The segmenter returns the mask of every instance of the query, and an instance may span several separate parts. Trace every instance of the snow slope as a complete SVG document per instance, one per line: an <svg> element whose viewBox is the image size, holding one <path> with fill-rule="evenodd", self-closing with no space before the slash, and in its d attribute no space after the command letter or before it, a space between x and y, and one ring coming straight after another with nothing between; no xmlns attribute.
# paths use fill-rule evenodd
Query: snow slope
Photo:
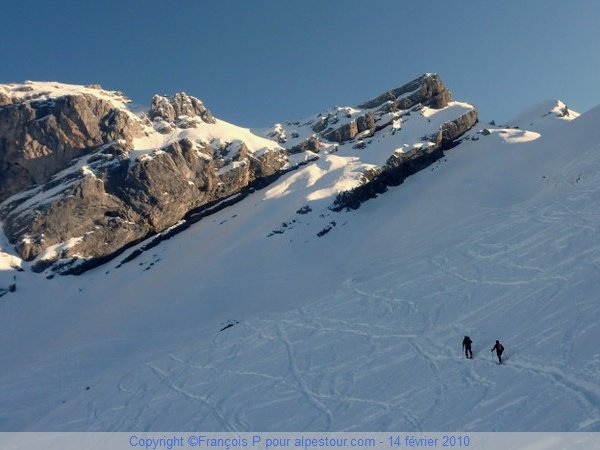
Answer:
<svg viewBox="0 0 600 450"><path fill-rule="evenodd" d="M396 152L408 153L429 145L426 139L445 124L475 109L471 104L459 102L450 102L446 107L439 109L421 107L412 112L402 110L392 113L383 121L389 124L373 134L366 130L363 139L359 136L345 143L321 142L321 155L319 161L304 168L269 189L266 194L266 200L290 195L290 189L296 189L299 193L290 200L298 209L307 203L324 200L317 205L321 207L331 206L337 194L359 186L363 180L363 175L367 170L381 166ZM287 147L290 148L302 141L316 135L311 127L319 117L335 117L335 126L339 127L373 110L337 107L320 114L298 122L287 122L285 126L278 124L271 130L257 130L257 132L273 137L274 130L279 130L282 136L287 136Z"/></svg>
<svg viewBox="0 0 600 450"><path fill-rule="evenodd" d="M158 132L151 126L144 126L144 136L133 140L133 148L131 152L132 157L136 158L142 155L147 154L151 151L162 148L172 143L185 139L212 144L217 146L235 141L243 141L251 153L259 155L265 151L281 148L275 142L253 134L249 129L237 126L221 120L216 119L214 124L205 123L197 119L195 127L184 129L175 129L168 133L164 134Z"/></svg>
<svg viewBox="0 0 600 450"><path fill-rule="evenodd" d="M598 277L600 269L600 144L595 131L600 118L600 107L570 121L556 119L542 130L490 128L487 135L475 133L441 160L353 212L334 213L325 208L331 203L318 193L339 178L333 173L349 169L332 155L285 177L123 265L119 259L78 277L59 277L47 280L28 272L17 273L17 291L0 299L0 430L373 430L600 431L600 375ZM506 346L506 366L494 364L490 350L496 338ZM462 359L460 344L465 333L474 340L475 360Z"/></svg>
<svg viewBox="0 0 600 450"><path fill-rule="evenodd" d="M569 109L565 103L559 100L546 100L530 107L530 108L513 119L509 122L509 126L538 131L547 125L551 127L555 124L557 119L565 121L570 121L576 119L580 114Z"/></svg>

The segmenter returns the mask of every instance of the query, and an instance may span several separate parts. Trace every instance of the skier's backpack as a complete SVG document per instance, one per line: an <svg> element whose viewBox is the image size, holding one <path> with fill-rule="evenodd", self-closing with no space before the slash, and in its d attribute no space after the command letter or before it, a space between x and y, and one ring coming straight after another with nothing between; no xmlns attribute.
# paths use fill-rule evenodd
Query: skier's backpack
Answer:
<svg viewBox="0 0 600 450"><path fill-rule="evenodd" d="M502 344L499 344L498 347L498 353L501 354L504 352L504 348Z"/></svg>

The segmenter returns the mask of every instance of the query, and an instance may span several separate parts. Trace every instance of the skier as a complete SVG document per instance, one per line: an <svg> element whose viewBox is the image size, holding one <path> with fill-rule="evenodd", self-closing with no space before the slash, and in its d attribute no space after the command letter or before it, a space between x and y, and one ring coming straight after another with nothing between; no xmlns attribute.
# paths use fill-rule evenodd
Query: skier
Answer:
<svg viewBox="0 0 600 450"><path fill-rule="evenodd" d="M495 350L499 361L498 364L502 364L502 360L501 356L504 350L504 349L503 345L498 341L500 340L496 340L496 342L494 346L491 350L492 353Z"/></svg>
<svg viewBox="0 0 600 450"><path fill-rule="evenodd" d="M465 355L467 359L472 359L473 355L471 347L472 342L469 336L464 336L462 343L463 350L465 351Z"/></svg>

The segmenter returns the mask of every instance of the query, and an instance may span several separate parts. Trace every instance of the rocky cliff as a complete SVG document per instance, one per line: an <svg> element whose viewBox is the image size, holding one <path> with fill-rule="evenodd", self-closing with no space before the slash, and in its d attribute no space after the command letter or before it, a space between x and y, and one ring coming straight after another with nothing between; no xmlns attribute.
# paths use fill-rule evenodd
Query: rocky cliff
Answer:
<svg viewBox="0 0 600 450"><path fill-rule="evenodd" d="M15 87L11 90L6 88L0 89L0 202L15 193L34 185L47 182L51 176L68 166L71 160L89 153L99 146L118 140L124 140L130 147L133 138L140 134L141 129L135 117L114 104L126 100L117 93L106 92L102 95L96 95L93 89L85 88L75 93L67 91L64 95L54 96L42 88L31 83Z"/></svg>
<svg viewBox="0 0 600 450"><path fill-rule="evenodd" d="M0 86L0 202L0 216L6 236L23 259L32 262L33 270L42 270L58 261L67 273L83 263L113 256L129 246L180 223L189 214L257 186L264 186L296 167L336 152L350 155L359 152L366 165L357 182L339 184L345 186L330 202L333 210L352 207L429 164L477 121L473 107L451 105L451 95L437 75L428 74L356 107L337 107L301 122L280 123L261 136L248 130L216 119L201 101L182 92L171 97L155 95L146 113L134 114L128 107L129 100L120 92L102 90L99 86L75 86L56 83L26 83ZM402 129L412 114L418 130L428 132L428 143L400 153L393 148L399 142L413 143L416 138Z"/></svg>
<svg viewBox="0 0 600 450"><path fill-rule="evenodd" d="M128 245L176 224L188 211L233 194L257 179L271 175L287 165L286 152L271 141L255 142L258 138L240 128L219 124L200 100L183 93L171 97L155 96L148 113L137 116L126 108L127 99L119 93L105 91L98 87L81 87L44 83L3 86L0 113L0 199L6 200L0 205L0 214L4 224L4 232L21 257L34 262L33 269L40 270L57 260L101 258L113 254Z"/></svg>
<svg viewBox="0 0 600 450"><path fill-rule="evenodd" d="M382 166L365 171L359 185L353 188L338 194L332 207L333 211L340 211L344 209L357 209L361 203L386 191L389 186L395 186L400 184L409 176L427 167L444 156L443 152L456 144L456 140L475 125L479 119L475 110L466 112L456 119L447 122L431 136L427 137L424 143L419 143L411 148L408 152L404 150L396 151L390 156Z"/></svg>

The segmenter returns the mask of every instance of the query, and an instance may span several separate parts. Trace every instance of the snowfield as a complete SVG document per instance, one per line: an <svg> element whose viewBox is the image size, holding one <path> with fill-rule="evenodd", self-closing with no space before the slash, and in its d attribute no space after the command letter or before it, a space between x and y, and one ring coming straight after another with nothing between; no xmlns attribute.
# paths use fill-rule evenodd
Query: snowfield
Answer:
<svg viewBox="0 0 600 450"><path fill-rule="evenodd" d="M124 265L122 257L80 276L48 279L28 271L16 272L6 241L0 254L0 284L16 275L16 291L0 297L0 425L1 431L156 431L421 430L510 431L600 431L600 282L600 172L599 107L569 121L536 109L518 123L543 120L543 126L504 128L479 124L462 144L447 152L446 157L354 211L337 213L328 210L339 177L331 172L348 170L352 181L351 158L342 152L283 176L276 183L203 220ZM497 338L504 344L506 364L497 366L490 350ZM464 360L460 347L464 334L472 337L475 360Z"/></svg>

